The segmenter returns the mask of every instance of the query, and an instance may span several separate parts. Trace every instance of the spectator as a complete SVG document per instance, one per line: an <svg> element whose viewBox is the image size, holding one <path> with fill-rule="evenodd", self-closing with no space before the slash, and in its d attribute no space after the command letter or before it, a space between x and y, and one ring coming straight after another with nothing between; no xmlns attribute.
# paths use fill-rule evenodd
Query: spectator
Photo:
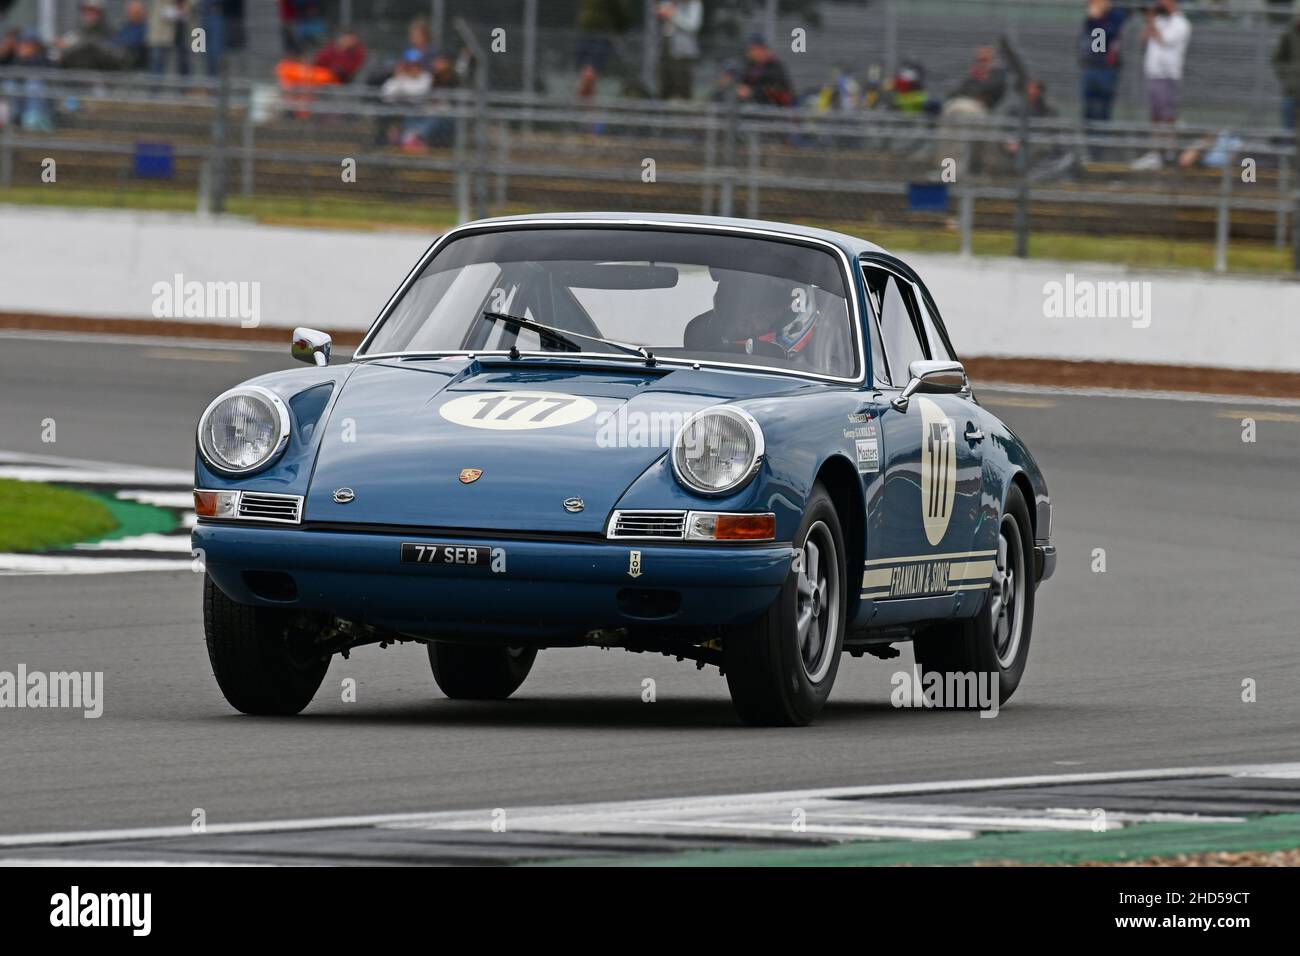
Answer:
<svg viewBox="0 0 1300 956"><path fill-rule="evenodd" d="M680 2L660 2L657 8L657 14L661 23L662 45L660 60L660 90L663 99L691 99L693 95L694 66L700 55L699 36L704 13L702 0L680 0Z"/></svg>
<svg viewBox="0 0 1300 956"><path fill-rule="evenodd" d="M457 68L457 64L449 56L440 53L434 58L431 71L433 89L455 89L461 85L461 75Z"/></svg>
<svg viewBox="0 0 1300 956"><path fill-rule="evenodd" d="M1111 119L1121 73L1120 53L1122 29L1128 14L1126 10L1114 8L1110 0L1088 0L1080 45L1080 59L1082 71L1082 95L1085 120L1089 122L1107 122Z"/></svg>
<svg viewBox="0 0 1300 956"><path fill-rule="evenodd" d="M327 29L319 0L279 0L279 9L283 44L286 52L293 54L305 52L315 48L323 42L327 33Z"/></svg>
<svg viewBox="0 0 1300 956"><path fill-rule="evenodd" d="M1146 43L1144 70L1147 82L1151 121L1159 128L1171 128L1177 122L1184 65L1192 31L1191 24L1178 8L1178 0L1157 0L1156 5L1147 11L1142 37ZM1159 169L1166 161L1162 153L1172 148L1172 142L1167 140L1167 146L1152 150L1133 163L1134 169Z"/></svg>
<svg viewBox="0 0 1300 956"><path fill-rule="evenodd" d="M189 10L186 0L151 0L148 19L147 42L149 49L149 68L152 73L163 76L167 71L168 51L175 51L178 75L188 76L190 72L190 43Z"/></svg>
<svg viewBox="0 0 1300 956"><path fill-rule="evenodd" d="M1222 130L1216 135L1208 135L1195 144L1185 149L1179 154L1178 163L1180 168L1186 169L1198 166L1211 169L1221 169L1234 164L1244 144L1243 140L1228 130Z"/></svg>
<svg viewBox="0 0 1300 956"><path fill-rule="evenodd" d="M318 52L314 61L315 65L330 70L341 84L351 83L360 71L365 63L367 51L354 29L345 28Z"/></svg>
<svg viewBox="0 0 1300 956"><path fill-rule="evenodd" d="M381 97L386 103L409 102L421 102L427 98L432 88L432 75L425 67L423 56L417 50L408 49L398 63L393 74L383 85L380 92Z"/></svg>
<svg viewBox="0 0 1300 956"><path fill-rule="evenodd" d="M118 32L116 40L117 45L122 52L124 67L129 70L143 70L147 67L149 54L147 42L147 29L148 13L143 0L128 0L125 9L125 23Z"/></svg>
<svg viewBox="0 0 1300 956"><path fill-rule="evenodd" d="M11 65L16 59L21 35L21 31L16 28L10 28L0 38L0 67Z"/></svg>
<svg viewBox="0 0 1300 956"><path fill-rule="evenodd" d="M977 101L989 112L996 109L1004 97L1007 86L1007 78L1005 69L997 65L995 49L990 46L983 46L976 49L974 63L964 80L953 94L953 99L969 99Z"/></svg>
<svg viewBox="0 0 1300 956"><path fill-rule="evenodd" d="M783 65L761 35L755 34L749 38L746 54L746 68L736 89L737 99L761 105L790 106L795 102L795 95L787 73Z"/></svg>
<svg viewBox="0 0 1300 956"><path fill-rule="evenodd" d="M197 5L198 21L205 34L205 50L203 58L208 76L214 78L220 75L222 61L225 56L227 40L226 19L226 0L193 0Z"/></svg>
<svg viewBox="0 0 1300 956"><path fill-rule="evenodd" d="M988 124L991 114L1004 97L1007 86L1006 70L996 64L996 51L987 45L976 49L974 64L960 85L942 106L939 122L939 135L934 142L938 164L954 158L961 160L960 167L963 171L980 172L996 158L996 148L972 132Z"/></svg>
<svg viewBox="0 0 1300 956"><path fill-rule="evenodd" d="M577 19L578 37L576 54L577 64L580 74L588 65L597 78L604 73L613 47L613 36L625 33L631 24L631 13L628 0L579 0Z"/></svg>
<svg viewBox="0 0 1300 956"><path fill-rule="evenodd" d="M861 102L861 88L855 77L842 66L837 64L833 69L829 82L822 87L817 98L817 112L825 114L831 112L850 113L859 109Z"/></svg>
<svg viewBox="0 0 1300 956"><path fill-rule="evenodd" d="M4 91L11 96L10 114L24 130L49 132L54 130L54 113L45 83L39 79L28 79L19 81L6 81ZM52 66L49 55L41 40L34 34L23 34L16 40L11 65L22 68L39 68Z"/></svg>
<svg viewBox="0 0 1300 956"><path fill-rule="evenodd" d="M889 96L885 101L889 108L895 111L909 113L936 112L940 107L937 101L932 101L926 87L925 71L923 66L917 63L902 63L898 68L894 76L886 85L885 91Z"/></svg>
<svg viewBox="0 0 1300 956"><path fill-rule="evenodd" d="M431 69L436 53L434 47L430 25L426 19L416 17L410 24L408 28L407 44L402 56L413 52L418 54L420 60L426 69Z"/></svg>
<svg viewBox="0 0 1300 956"><path fill-rule="evenodd" d="M433 75L427 67L424 58L419 49L411 48L405 52L394 73L381 87L380 96L386 104L428 105L433 87ZM432 118L435 122L431 124L431 117L411 115L405 118L399 126L389 127L387 134L391 145L399 145L405 149L419 149L428 143L431 130L438 118Z"/></svg>
<svg viewBox="0 0 1300 956"><path fill-rule="evenodd" d="M1296 103L1300 98L1300 6L1297 6L1292 22L1286 28L1279 39L1273 58L1274 68L1283 92L1283 125L1288 129L1295 129Z"/></svg>
<svg viewBox="0 0 1300 956"><path fill-rule="evenodd" d="M1077 165L1077 155L1072 149L1049 143L1035 145L1030 142L1027 153L1026 169L1030 180L1035 181L1057 178ZM1026 109L1031 120L1055 118L1059 111L1048 101L1046 85L1042 81L1032 79L1027 82L1024 96L1017 96L1012 106L1006 110L1007 115L1019 118ZM1019 157L1021 146L1018 138L1004 142L1004 150L1008 159L1014 163Z"/></svg>
<svg viewBox="0 0 1300 956"><path fill-rule="evenodd" d="M64 68L82 70L118 70L125 67L125 59L121 51L113 42L113 34L105 16L103 0L82 0L79 7L78 26L58 41L60 52L59 62Z"/></svg>

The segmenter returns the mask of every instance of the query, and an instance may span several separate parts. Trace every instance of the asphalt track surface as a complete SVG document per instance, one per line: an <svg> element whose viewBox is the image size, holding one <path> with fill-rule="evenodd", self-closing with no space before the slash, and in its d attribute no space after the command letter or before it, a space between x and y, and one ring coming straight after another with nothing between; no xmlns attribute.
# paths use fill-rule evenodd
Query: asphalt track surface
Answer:
<svg viewBox="0 0 1300 956"><path fill-rule="evenodd" d="M350 660L335 659L315 702L297 719L254 719L233 713L212 681L202 637L199 576L189 572L0 578L0 670L104 670L105 714L98 720L61 710L0 709L0 834L189 824L195 807L205 810L209 823L465 809L1041 774L1297 760L1300 756L1300 407L984 391L980 396L1021 434L1040 460L1057 504L1058 575L1040 591L1028 672L1018 694L997 718L890 707L890 674L911 666L910 650L895 662L845 658L830 704L814 727L758 731L739 727L718 673L660 657L594 649L546 651L516 698L500 704L453 703L439 695L420 646L359 649ZM288 365L284 353L0 336L0 450L187 469L197 415L217 392L254 374ZM358 702L342 703L340 685L349 676L358 682ZM1258 442L1243 444L1241 417L1256 417ZM57 421L57 444L40 442L45 418ZM657 701L642 703L642 680L657 681ZM1257 702L1242 702L1242 681L1257 681ZM1097 547L1106 549L1106 573L1090 569Z"/></svg>

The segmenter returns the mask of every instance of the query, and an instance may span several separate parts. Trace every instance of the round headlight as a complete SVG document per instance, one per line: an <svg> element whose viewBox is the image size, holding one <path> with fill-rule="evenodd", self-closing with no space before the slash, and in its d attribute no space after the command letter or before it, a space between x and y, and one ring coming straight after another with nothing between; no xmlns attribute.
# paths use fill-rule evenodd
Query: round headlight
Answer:
<svg viewBox="0 0 1300 956"><path fill-rule="evenodd" d="M284 402L270 390L257 386L242 386L221 395L207 408L199 422L198 442L201 455L213 469L229 474L241 474L251 472L268 464L286 446L289 436L289 417Z"/></svg>
<svg viewBox="0 0 1300 956"><path fill-rule="evenodd" d="M716 406L697 413L684 424L674 443L672 462L677 479L693 492L706 495L720 495L739 488L756 474L764 449L763 436L757 422L743 410L730 406Z"/></svg>

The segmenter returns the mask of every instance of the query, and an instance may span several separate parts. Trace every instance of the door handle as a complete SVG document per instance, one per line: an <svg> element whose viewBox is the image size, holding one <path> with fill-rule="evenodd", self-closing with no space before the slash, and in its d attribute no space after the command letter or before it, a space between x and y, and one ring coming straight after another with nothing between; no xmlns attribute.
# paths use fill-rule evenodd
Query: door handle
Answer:
<svg viewBox="0 0 1300 956"><path fill-rule="evenodd" d="M964 435L965 439L969 442L982 442L984 439L984 435L981 429L973 423L968 422Z"/></svg>

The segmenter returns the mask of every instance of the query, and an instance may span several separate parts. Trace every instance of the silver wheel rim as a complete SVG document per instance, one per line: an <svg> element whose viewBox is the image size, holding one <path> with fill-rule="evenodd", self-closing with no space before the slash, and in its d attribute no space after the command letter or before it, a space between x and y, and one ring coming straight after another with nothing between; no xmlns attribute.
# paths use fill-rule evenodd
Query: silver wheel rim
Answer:
<svg viewBox="0 0 1300 956"><path fill-rule="evenodd" d="M796 632L802 666L811 683L818 683L827 675L834 658L834 646L840 611L840 575L834 539L825 522L817 521L810 527L802 548L802 563L796 574Z"/></svg>
<svg viewBox="0 0 1300 956"><path fill-rule="evenodd" d="M1000 667L1005 670L1013 666L1019 650L1023 631L1024 603L1026 579L1023 542L1018 524L1014 516L1007 514L1002 519L994 570L992 578L990 600L995 656Z"/></svg>

